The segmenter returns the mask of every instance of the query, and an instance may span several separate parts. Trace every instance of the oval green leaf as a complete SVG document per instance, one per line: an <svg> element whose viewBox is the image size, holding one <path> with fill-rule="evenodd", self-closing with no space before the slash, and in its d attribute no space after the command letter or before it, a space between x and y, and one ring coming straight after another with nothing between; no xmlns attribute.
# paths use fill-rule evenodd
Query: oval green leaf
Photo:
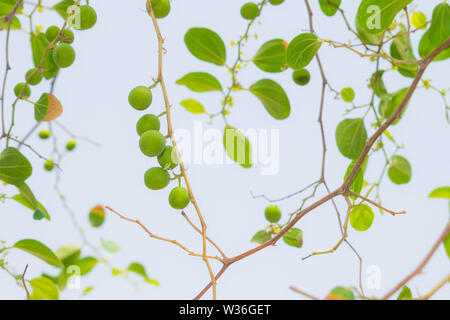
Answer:
<svg viewBox="0 0 450 320"><path fill-rule="evenodd" d="M441 187L437 188L434 190L429 194L429 198L439 198L450 199L450 186L444 186L446 187Z"/></svg>
<svg viewBox="0 0 450 320"><path fill-rule="evenodd" d="M44 49L51 43L47 39L45 34L41 32L31 34L30 42L31 41L32 54L34 65L37 68L40 64L43 57L45 58L42 66L43 74L44 78L48 80L55 77L59 69L54 62L52 56L51 51L49 51L44 55Z"/></svg>
<svg viewBox="0 0 450 320"><path fill-rule="evenodd" d="M346 288L342 287L336 287L331 291L327 297L327 300L355 300L355 298L354 293L350 290Z"/></svg>
<svg viewBox="0 0 450 320"><path fill-rule="evenodd" d="M191 99L187 99L180 102L181 107L182 106L188 111L194 114L201 114L205 113L205 109L203 105L199 102L197 100Z"/></svg>
<svg viewBox="0 0 450 320"><path fill-rule="evenodd" d="M316 54L320 48L322 43L318 39L316 35L309 33L303 33L294 38L289 44L287 51L287 62L290 68L294 69L298 69L305 68L309 64Z"/></svg>
<svg viewBox="0 0 450 320"><path fill-rule="evenodd" d="M284 71L286 68L286 54L287 42L281 39L275 39L267 42L263 44L257 52L253 59L254 64L261 70L267 72L275 73Z"/></svg>
<svg viewBox="0 0 450 320"><path fill-rule="evenodd" d="M59 292L55 284L51 280L46 277L40 277L30 280L30 286L32 287L33 291L30 296L30 300L59 300Z"/></svg>
<svg viewBox="0 0 450 320"><path fill-rule="evenodd" d="M408 183L411 179L412 172L410 163L407 159L401 156L394 156L393 158L392 156L391 164L388 171L388 175L391 181L396 184L404 184Z"/></svg>
<svg viewBox="0 0 450 320"><path fill-rule="evenodd" d="M190 28L186 33L184 39L186 45L189 51L197 58L204 61L213 63L219 66L225 65L226 57L226 52L225 45L223 41L218 34L211 30L206 28Z"/></svg>
<svg viewBox="0 0 450 320"><path fill-rule="evenodd" d="M402 60L416 60L413 51L409 37L409 33L404 25L400 25L400 29L399 32L393 41L390 48L391 56L397 59ZM399 73L406 77L413 78L415 77L418 71L418 64L400 64L396 66L399 72ZM407 48L407 51L404 50Z"/></svg>
<svg viewBox="0 0 450 320"><path fill-rule="evenodd" d="M252 237L251 242L259 244L262 244L270 240L271 240L272 235L268 232L265 230L260 230Z"/></svg>
<svg viewBox="0 0 450 320"><path fill-rule="evenodd" d="M325 15L330 16L330 17L335 15L341 3L341 0L319 0L320 7L322 11Z"/></svg>
<svg viewBox="0 0 450 320"><path fill-rule="evenodd" d="M411 0L362 0L357 13L357 20L359 24L367 33L372 34L377 34L387 29L392 23L397 14L410 3L413 1Z"/></svg>
<svg viewBox="0 0 450 320"><path fill-rule="evenodd" d="M346 157L352 159L357 159L360 155L363 150L366 143L367 137L367 132L364 124L364 120L360 118L355 119L346 119L341 122L338 126L336 132L336 139L337 145L341 153Z"/></svg>
<svg viewBox="0 0 450 320"><path fill-rule="evenodd" d="M17 186L20 185L31 176L32 172L32 168L31 164L25 156L21 154L17 148L12 147L8 147L0 153L0 179L6 183Z"/></svg>
<svg viewBox="0 0 450 320"><path fill-rule="evenodd" d="M302 230L301 230L297 228L292 228L284 234L283 239L285 243L289 245L294 247L301 248L303 244L303 235Z"/></svg>
<svg viewBox="0 0 450 320"><path fill-rule="evenodd" d="M281 86L276 82L272 80L268 79L262 79L252 85L249 89L261 102L270 115L274 118L278 120L282 120L288 118L290 114L290 104L289 99L287 95Z"/></svg>
<svg viewBox="0 0 450 320"><path fill-rule="evenodd" d="M244 168L250 168L252 165L252 148L249 140L237 129L227 125L225 128L224 133L223 139L224 147L229 158L238 163Z"/></svg>
<svg viewBox="0 0 450 320"><path fill-rule="evenodd" d="M58 257L46 246L42 243L36 240L30 239L26 239L16 242L12 247L22 250L31 254L35 256L53 266L60 267L64 266Z"/></svg>
<svg viewBox="0 0 450 320"><path fill-rule="evenodd" d="M409 287L405 286L404 286L401 291L397 299L398 300L413 300L412 293Z"/></svg>
<svg viewBox="0 0 450 320"><path fill-rule="evenodd" d="M364 231L368 230L371 226L373 222L375 216L370 206L369 206L365 204L361 204L356 206L351 210L350 215L350 223L354 229L361 232Z"/></svg>
<svg viewBox="0 0 450 320"><path fill-rule="evenodd" d="M185 75L175 82L180 85L184 85L193 91L198 92L222 91L223 89L219 81L212 75L208 73L202 72L194 72Z"/></svg>

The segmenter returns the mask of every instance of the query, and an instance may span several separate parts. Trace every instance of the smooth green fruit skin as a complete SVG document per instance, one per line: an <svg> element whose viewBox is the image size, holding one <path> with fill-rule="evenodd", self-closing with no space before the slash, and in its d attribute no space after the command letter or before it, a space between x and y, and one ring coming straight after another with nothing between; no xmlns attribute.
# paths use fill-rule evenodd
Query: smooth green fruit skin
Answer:
<svg viewBox="0 0 450 320"><path fill-rule="evenodd" d="M45 34L48 41L51 42L57 37L60 31L60 28L56 26L50 26L46 31L46 33Z"/></svg>
<svg viewBox="0 0 450 320"><path fill-rule="evenodd" d="M163 135L159 131L153 130L148 130L140 137L139 144L141 150L144 155L151 157L159 156L163 151L165 147L165 139Z"/></svg>
<svg viewBox="0 0 450 320"><path fill-rule="evenodd" d="M283 3L285 1L283 0L269 0L269 3L273 5L279 5Z"/></svg>
<svg viewBox="0 0 450 320"><path fill-rule="evenodd" d="M76 30L84 30L92 28L96 23L97 21L97 16L96 12L91 6L87 5L83 5L79 7L79 11L76 11L79 13L79 17L75 17L74 21L73 26Z"/></svg>
<svg viewBox="0 0 450 320"><path fill-rule="evenodd" d="M158 162L161 166L162 167L166 169L171 169L175 168L178 164L177 157L176 153L172 146L167 146L164 150L158 157Z"/></svg>
<svg viewBox="0 0 450 320"><path fill-rule="evenodd" d="M171 8L170 1L168 0L151 0L151 3L155 17L158 19L165 18L169 13Z"/></svg>
<svg viewBox="0 0 450 320"><path fill-rule="evenodd" d="M353 101L355 96L355 93L353 89L349 87L342 89L341 94L342 98L345 102L349 102L349 103Z"/></svg>
<svg viewBox="0 0 450 320"><path fill-rule="evenodd" d="M134 109L139 110L144 110L148 108L151 104L152 102L152 93L150 89L144 86L138 86L130 91L128 98L129 103Z"/></svg>
<svg viewBox="0 0 450 320"><path fill-rule="evenodd" d="M268 222L275 223L279 221L281 217L281 211L278 206L274 205L270 205L266 207L265 212L265 216Z"/></svg>
<svg viewBox="0 0 450 320"><path fill-rule="evenodd" d="M39 135L39 138L44 139L44 140L49 138L51 134L52 133L48 130L41 130L38 135Z"/></svg>
<svg viewBox="0 0 450 320"><path fill-rule="evenodd" d="M168 185L170 181L170 177L169 173L165 170L159 167L153 167L145 172L144 179L145 184L149 189L156 190L160 190L164 188Z"/></svg>
<svg viewBox="0 0 450 320"><path fill-rule="evenodd" d="M70 66L74 63L76 56L75 51L72 46L66 43L62 43L54 48L52 56L55 63L58 67L62 68L66 68Z"/></svg>
<svg viewBox="0 0 450 320"><path fill-rule="evenodd" d="M76 147L76 141L74 140L69 140L66 145L66 149L69 151L71 151L75 149Z"/></svg>
<svg viewBox="0 0 450 320"><path fill-rule="evenodd" d="M63 35L63 37L62 42L66 43L71 44L74 42L74 38L75 38L73 31L72 31L69 29L65 29Z"/></svg>
<svg viewBox="0 0 450 320"><path fill-rule="evenodd" d="M28 82L29 85L35 85L39 84L42 80L42 76L37 70L35 73L36 68L28 70L25 76L25 78ZM32 73L33 75L31 78ZM34 71L34 74L33 73Z"/></svg>
<svg viewBox="0 0 450 320"><path fill-rule="evenodd" d="M136 130L139 136L140 136L145 132L149 130L154 130L159 131L160 127L160 122L158 117L152 114L146 114L139 119L136 125Z"/></svg>
<svg viewBox="0 0 450 320"><path fill-rule="evenodd" d="M23 92L20 98L23 98L28 99L31 94L31 90L29 86L27 84L24 90L23 87L25 86L25 83L18 83L14 88L14 92L16 96L16 97L20 97L19 96L23 89Z"/></svg>
<svg viewBox="0 0 450 320"><path fill-rule="evenodd" d="M173 189L172 190L169 195L169 203L173 209L183 209L188 205L190 201L190 197L188 192L185 188L181 187L177 187Z"/></svg>
<svg viewBox="0 0 450 320"><path fill-rule="evenodd" d="M259 9L257 4L250 2L249 3L245 3L241 8L241 15L244 19L248 20L252 20L256 18L259 14Z"/></svg>
<svg viewBox="0 0 450 320"><path fill-rule="evenodd" d="M44 163L44 168L48 171L52 171L54 167L54 162L50 159L48 160Z"/></svg>
<svg viewBox="0 0 450 320"><path fill-rule="evenodd" d="M300 70L295 70L292 75L293 81L297 84L303 86L309 83L310 79L310 74L308 70L304 69L298 69Z"/></svg>

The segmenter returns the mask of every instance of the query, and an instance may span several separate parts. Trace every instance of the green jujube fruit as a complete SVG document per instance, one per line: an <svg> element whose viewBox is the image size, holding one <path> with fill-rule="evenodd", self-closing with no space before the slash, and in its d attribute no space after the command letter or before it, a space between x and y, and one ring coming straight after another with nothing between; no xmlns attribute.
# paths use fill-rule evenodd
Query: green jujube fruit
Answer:
<svg viewBox="0 0 450 320"><path fill-rule="evenodd" d="M153 130L149 130L144 132L140 138L139 143L140 148L143 154L150 157L159 156L163 151L165 147L165 139L163 135L159 131Z"/></svg>
<svg viewBox="0 0 450 320"><path fill-rule="evenodd" d="M169 203L173 209L183 209L189 204L190 200L189 192L184 188L182 187L177 187L173 189L172 190L169 195Z"/></svg>
<svg viewBox="0 0 450 320"><path fill-rule="evenodd" d="M30 87L24 83L18 83L14 88L14 92L16 96L16 97L28 99L31 94L31 90ZM19 93L23 92L22 93L22 94ZM24 85L25 87L24 89ZM20 94L20 97L19 96Z"/></svg>
<svg viewBox="0 0 450 320"><path fill-rule="evenodd" d="M160 122L158 117L152 114L146 114L139 119L136 125L136 130L139 136L140 136L145 132L149 130L154 130L159 131L160 127Z"/></svg>
<svg viewBox="0 0 450 320"><path fill-rule="evenodd" d="M155 17L155 18L159 19L164 18L169 14L171 8L170 1L168 0L151 0L151 3Z"/></svg>
<svg viewBox="0 0 450 320"><path fill-rule="evenodd" d="M128 97L129 104L135 109L140 111L146 109L151 105L152 101L152 93L150 89L144 86L138 86L131 90Z"/></svg>
<svg viewBox="0 0 450 320"><path fill-rule="evenodd" d="M165 170L159 167L153 167L145 172L144 179L145 185L150 189L155 190L159 190L164 188L168 185L170 181L170 177L169 173Z"/></svg>
<svg viewBox="0 0 450 320"><path fill-rule="evenodd" d="M75 51L72 46L66 43L62 43L55 47L52 54L53 60L58 67L62 68L66 68L70 66L74 63L76 56Z"/></svg>
<svg viewBox="0 0 450 320"><path fill-rule="evenodd" d="M166 169L172 169L176 167L179 163L176 152L172 146L167 146L164 150L158 157L158 162L161 166L162 167Z"/></svg>

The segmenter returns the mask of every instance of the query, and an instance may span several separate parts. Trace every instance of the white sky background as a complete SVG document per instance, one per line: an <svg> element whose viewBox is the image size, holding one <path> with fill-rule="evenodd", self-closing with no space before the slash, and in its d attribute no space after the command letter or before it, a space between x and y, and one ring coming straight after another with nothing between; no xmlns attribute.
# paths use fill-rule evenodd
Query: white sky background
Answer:
<svg viewBox="0 0 450 320"><path fill-rule="evenodd" d="M64 160L61 186L81 223L87 226L89 209L98 203L109 205L129 217L138 218L156 234L177 240L196 251L201 251L201 239L169 205L167 199L170 188L152 192L143 185L143 174L156 161L141 155L134 125L142 114L128 106L127 97L129 90L137 85L148 84L157 73L157 43L151 21L144 11L145 0L90 0L98 14L98 22L94 29L76 33L75 48L78 56L74 65L60 74L55 93L65 107L61 121L74 132L100 142L100 149L80 141L76 151ZM321 82L318 66L314 60L308 68L313 76L307 87L298 87L291 80L290 70L279 74L264 73L251 64L238 77L246 87L263 78L271 78L280 82L287 92L291 102L291 115L287 120L277 121L270 117L259 102L247 92L237 92L229 123L239 128L280 129L280 170L276 176L260 176L258 166L246 171L237 165L214 166L190 165L188 171L195 194L208 225L208 233L230 257L254 247L249 240L255 232L266 226L263 211L267 204L263 199L251 199L250 190L275 198L294 192L316 180L320 174L321 142L317 121ZM370 231L360 233L350 228L350 241L364 258L364 272L372 264L381 269L381 290L366 290L366 294L380 296L408 274L424 257L448 221L448 201L428 199L427 194L436 187L449 184L449 129L440 95L421 89L416 91L403 120L390 131L407 147L399 153L409 159L413 169L412 182L398 187L385 178L382 188L383 204L391 209L408 211L404 216L379 215L378 209ZM340 235L334 210L329 202L303 218L297 226L305 232L303 249L290 248L281 241L276 248L268 248L230 267L217 284L218 299L298 299L303 298L287 289L291 284L322 298L336 285L350 286L358 284L358 260L345 244L336 253L301 261L302 257L314 251L328 250L336 243ZM144 284L139 292L126 280L110 275L107 267L101 265L81 281L83 287L94 285L95 289L87 298L124 299L189 299L198 293L210 279L202 260L188 256L177 247L151 239L135 225L108 214L104 228L87 233L92 241L113 240L121 245L122 251L111 258L113 265L124 268L134 260L146 265L149 276L160 280L160 288ZM226 69L194 59L183 43L184 32L191 27L208 27L219 33L227 45L228 63L235 60L236 47L229 47L230 40L237 40L247 25L238 13L244 0L173 0L170 17L159 21L166 39L165 76L173 109L173 127L192 130L194 120L203 120L206 128L206 117L191 115L178 105L185 98L197 98L211 113L220 109L221 93L195 93L173 83L187 72L200 71L212 72L226 86L230 82ZM0 206L0 239L12 244L23 238L38 239L53 249L69 244L81 244L81 240L53 189L54 176L43 170L41 160L24 149L36 168L28 182L52 216L52 223L32 221L29 211L10 200ZM264 41L282 37L288 41L309 27L304 1L286 0L282 6L267 6L252 33L258 33L259 40L252 39L244 49L244 57L250 58ZM356 104L366 104L371 97L366 83L376 66L344 49L333 49L324 44L319 52L329 81L336 90L351 85L356 91ZM327 179L331 188L339 186L349 161L339 154L334 139L335 129L348 105L327 93L324 118L328 146ZM13 87L32 66L28 37L24 33L13 32L10 45L12 70L8 83L7 106L11 103ZM449 261L442 246L422 273L409 284L414 293L426 293L450 270ZM319 37L342 41L352 38L339 15L329 19L321 13L317 1L311 1L314 14L314 24ZM25 253L13 252L7 259L19 274L29 264L28 278L39 276L41 271L56 273L51 267ZM448 87L449 61L433 64L425 74L439 88ZM22 137L34 123L31 105L23 103L18 106L16 133ZM22 299L25 293L4 272L0 272L0 298ZM409 86L410 81L390 71L385 80L390 92ZM382 157L376 156L370 161L367 180L376 180L383 164ZM36 23L62 25L62 20L54 13L36 14ZM285 216L297 208L302 198L297 196L279 204ZM160 113L163 108L162 95L157 87L149 112ZM51 152L51 141L43 142L34 137L29 142L45 155ZM441 1L414 1L430 18L433 7ZM354 17L358 1L344 1L343 6L349 17ZM435 297L450 298L450 286L446 285ZM32 99L36 99L48 85L43 83L38 91L34 86ZM187 213L197 223L193 206L188 206ZM223 130L223 123L218 117L212 127ZM65 293L65 298L77 298L79 291ZM69 138L60 132L58 136L61 146ZM338 207L344 213L345 203L339 198ZM422 31L413 37L415 48ZM6 34L2 31L0 38L2 48ZM2 49L0 58L4 64L4 54ZM217 272L221 265L212 264Z"/></svg>

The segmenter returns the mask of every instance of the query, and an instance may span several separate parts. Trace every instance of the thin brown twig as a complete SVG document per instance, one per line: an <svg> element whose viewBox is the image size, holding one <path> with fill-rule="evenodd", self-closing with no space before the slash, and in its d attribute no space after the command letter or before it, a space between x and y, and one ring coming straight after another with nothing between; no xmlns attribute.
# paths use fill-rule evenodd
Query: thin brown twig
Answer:
<svg viewBox="0 0 450 320"><path fill-rule="evenodd" d="M30 300L30 296L26 283L25 279L25 275L27 271L28 267L28 263L25 268L21 277L22 283L24 288L26 292L27 300Z"/></svg>
<svg viewBox="0 0 450 320"><path fill-rule="evenodd" d="M320 300L320 299L314 296L299 289L293 286L290 286L289 289L306 297L313 300Z"/></svg>
<svg viewBox="0 0 450 320"><path fill-rule="evenodd" d="M349 191L349 194L353 195L375 206L382 210L387 212L394 216L396 215L405 214L406 214L406 211L393 211L384 207L381 205L359 194L352 191Z"/></svg>
<svg viewBox="0 0 450 320"><path fill-rule="evenodd" d="M446 284L450 281L450 273L449 273L436 285L428 292L425 294L419 297L419 300L427 300L429 299Z"/></svg>

